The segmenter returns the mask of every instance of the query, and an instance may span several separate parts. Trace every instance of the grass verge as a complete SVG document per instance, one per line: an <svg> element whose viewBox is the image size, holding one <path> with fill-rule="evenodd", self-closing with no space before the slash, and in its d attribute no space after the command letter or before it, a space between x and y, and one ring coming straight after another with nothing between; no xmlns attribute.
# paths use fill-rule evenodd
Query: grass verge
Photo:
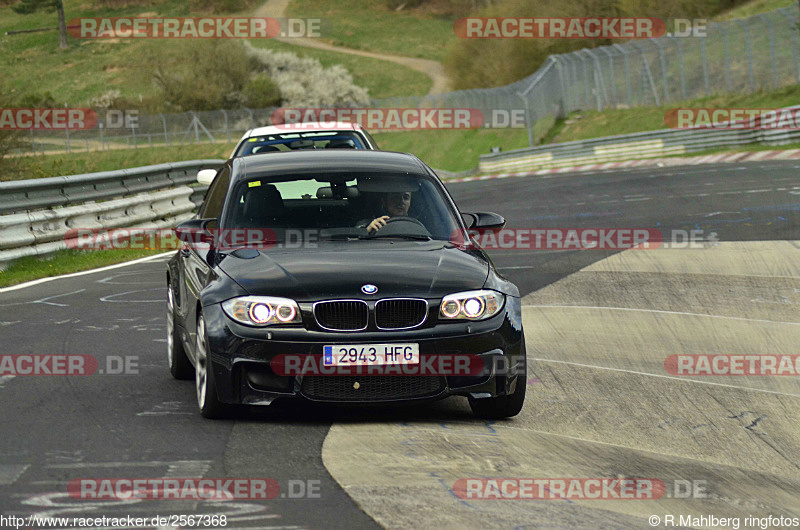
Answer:
<svg viewBox="0 0 800 530"><path fill-rule="evenodd" d="M46 257L25 257L11 263L5 271L0 271L0 287L6 287L33 280L92 269L162 253L165 250L140 250L117 249L113 250L88 251L70 250L63 250Z"/></svg>
<svg viewBox="0 0 800 530"><path fill-rule="evenodd" d="M500 146L503 151L528 147L528 138L526 129L471 129L469 130L428 130L378 133L373 134L381 149L386 150L413 153L431 167L455 172L473 169L478 165L479 155L489 153L492 146Z"/></svg>
<svg viewBox="0 0 800 530"><path fill-rule="evenodd" d="M323 19L321 38L338 46L389 54L423 58L442 62L446 54L446 46L449 41L457 39L452 29L456 17L431 15L392 10L382 1L346 0L338 0L334 2L327 0L305 0L289 2L286 16L293 17L318 18Z"/></svg>
<svg viewBox="0 0 800 530"><path fill-rule="evenodd" d="M669 109L682 108L778 108L796 105L800 102L800 85L795 85L771 92L759 92L751 94L730 94L705 97L658 107L639 107L627 109L609 109L601 112L593 111L583 111L572 113L567 120L554 126L557 130L547 135L548 143L563 142L665 129L664 116Z"/></svg>

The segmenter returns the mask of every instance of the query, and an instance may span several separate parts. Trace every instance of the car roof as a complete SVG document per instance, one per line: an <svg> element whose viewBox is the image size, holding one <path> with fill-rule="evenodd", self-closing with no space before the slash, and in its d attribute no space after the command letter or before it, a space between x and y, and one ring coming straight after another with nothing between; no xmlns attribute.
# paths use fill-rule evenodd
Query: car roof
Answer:
<svg viewBox="0 0 800 530"><path fill-rule="evenodd" d="M267 154L257 154L231 159L234 180L239 181L255 175L298 173L349 173L370 171L392 173L412 173L418 175L432 175L432 171L413 154L384 151L362 150L308 150L306 151L276 152Z"/></svg>
<svg viewBox="0 0 800 530"><path fill-rule="evenodd" d="M323 123L308 123L296 124L298 127L291 127L295 124L289 124L281 126L267 126L251 129L245 136L246 138L258 136L299 132L332 132L345 130L346 131L358 131L362 130L359 124L348 122L335 122L330 127L326 121L323 127Z"/></svg>

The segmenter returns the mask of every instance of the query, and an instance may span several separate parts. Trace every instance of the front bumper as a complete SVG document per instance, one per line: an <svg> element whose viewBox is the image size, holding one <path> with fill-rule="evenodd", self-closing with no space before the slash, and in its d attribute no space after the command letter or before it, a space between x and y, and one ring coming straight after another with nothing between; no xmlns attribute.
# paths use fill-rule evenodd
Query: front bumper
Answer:
<svg viewBox="0 0 800 530"><path fill-rule="evenodd" d="M514 375L525 360L518 298L509 297L503 310L498 315L481 322L438 323L423 328L399 331L332 332L299 328L254 328L241 325L227 317L219 304L204 307L209 344L209 356L220 401L233 404L268 405L277 399L302 399L319 402L352 404L411 403L430 401L456 395L484 398L513 393L518 377ZM421 356L450 355L477 355L483 359L485 365L508 368L502 373L494 369L476 376L450 375L349 375L281 376L272 371L270 363L278 354L322 357L325 344L418 343Z"/></svg>

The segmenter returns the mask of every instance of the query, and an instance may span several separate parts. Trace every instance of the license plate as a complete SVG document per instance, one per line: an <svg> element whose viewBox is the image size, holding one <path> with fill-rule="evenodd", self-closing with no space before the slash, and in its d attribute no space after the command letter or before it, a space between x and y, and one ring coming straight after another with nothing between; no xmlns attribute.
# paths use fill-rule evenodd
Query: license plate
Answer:
<svg viewBox="0 0 800 530"><path fill-rule="evenodd" d="M369 344L347 345L325 345L323 353L323 366L359 366L382 365L410 365L419 364L419 347L416 343L396 344Z"/></svg>

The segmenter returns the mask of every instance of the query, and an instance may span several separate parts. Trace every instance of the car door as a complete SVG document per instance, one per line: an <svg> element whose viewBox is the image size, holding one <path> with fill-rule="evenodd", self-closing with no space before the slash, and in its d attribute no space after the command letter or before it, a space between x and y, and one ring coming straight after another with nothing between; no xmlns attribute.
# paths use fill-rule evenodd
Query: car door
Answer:
<svg viewBox="0 0 800 530"><path fill-rule="evenodd" d="M181 269L183 273L183 297L185 305L182 312L185 319L186 328L189 334L189 350L194 359L194 347L196 340L197 307L201 291L208 283L212 273L213 248L206 245L189 245L183 244L180 253ZM212 183L198 214L198 218L213 220L207 228L216 229L224 205L230 181L230 165L225 165Z"/></svg>

